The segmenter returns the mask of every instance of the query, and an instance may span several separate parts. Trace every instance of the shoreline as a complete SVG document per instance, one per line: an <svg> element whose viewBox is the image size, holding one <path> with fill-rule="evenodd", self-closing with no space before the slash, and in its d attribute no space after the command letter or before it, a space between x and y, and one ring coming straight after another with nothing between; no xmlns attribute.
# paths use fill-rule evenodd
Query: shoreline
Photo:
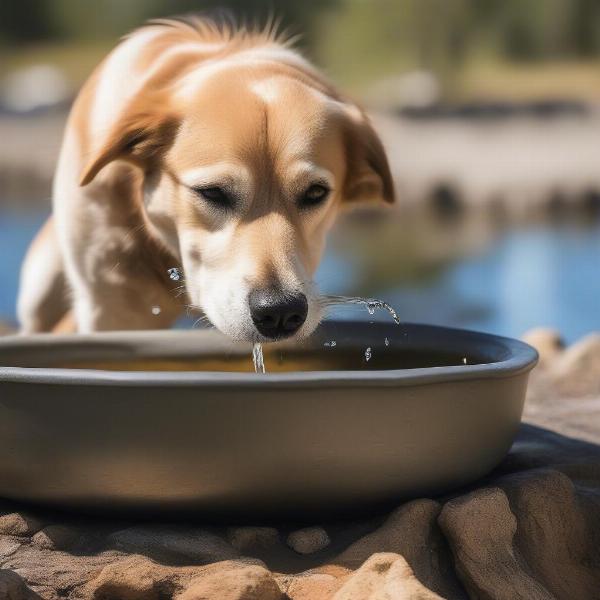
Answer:
<svg viewBox="0 0 600 600"><path fill-rule="evenodd" d="M373 121L384 142L398 191L399 207L429 207L440 213L479 210L501 213L516 221L563 211L600 211L600 155L597 151L597 141L600 137L600 109L591 109L581 114L568 114L543 118L515 116L499 119L409 118L388 113L373 113ZM53 174L60 147L67 111L57 110L30 116L0 115L0 138L11 142L0 146L0 206L42 206L49 200Z"/></svg>

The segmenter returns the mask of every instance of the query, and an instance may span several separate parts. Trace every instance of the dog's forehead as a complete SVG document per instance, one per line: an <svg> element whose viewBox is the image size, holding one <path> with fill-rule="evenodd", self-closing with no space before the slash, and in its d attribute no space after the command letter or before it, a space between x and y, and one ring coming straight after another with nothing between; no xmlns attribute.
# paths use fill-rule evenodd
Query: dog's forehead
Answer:
<svg viewBox="0 0 600 600"><path fill-rule="evenodd" d="M173 153L179 165L184 168L224 161L263 162L266 157L279 164L301 160L316 160L340 140L336 125L340 111L340 103L333 100L320 91L292 77L239 69L213 76L204 82L194 95L187 99L183 111L184 119Z"/></svg>

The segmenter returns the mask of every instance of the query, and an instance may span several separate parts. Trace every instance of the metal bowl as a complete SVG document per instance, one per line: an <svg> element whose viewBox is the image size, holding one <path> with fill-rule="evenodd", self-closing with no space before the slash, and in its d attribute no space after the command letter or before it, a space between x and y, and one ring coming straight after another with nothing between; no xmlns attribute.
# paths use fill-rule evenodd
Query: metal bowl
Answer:
<svg viewBox="0 0 600 600"><path fill-rule="evenodd" d="M519 427L528 377L538 358L535 350L520 341L479 333L429 326L345 321L324 323L305 345L277 344L265 356L267 375L232 371L252 369L249 346L234 345L215 331L114 332L75 336L20 336L0 338L0 497L88 510L115 511L203 511L211 514L302 515L314 512L343 512L420 495L438 494L471 482L489 472L506 454Z"/></svg>

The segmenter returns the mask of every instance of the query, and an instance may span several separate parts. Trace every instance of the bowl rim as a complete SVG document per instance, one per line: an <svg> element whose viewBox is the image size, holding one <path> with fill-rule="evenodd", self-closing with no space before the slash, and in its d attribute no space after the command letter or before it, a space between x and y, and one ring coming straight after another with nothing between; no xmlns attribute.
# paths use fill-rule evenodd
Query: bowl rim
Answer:
<svg viewBox="0 0 600 600"><path fill-rule="evenodd" d="M505 359L487 363L405 369L365 370L297 371L261 374L242 372L212 371L117 371L94 369L79 369L52 367L12 367L0 366L0 384L11 383L79 386L155 387L243 388L338 387L389 387L432 384L456 381L512 377L528 372L536 366L539 357L537 351L525 342L516 339L483 332L417 323L402 322L403 327L431 335L450 336L503 349L507 354ZM197 336L204 331L213 336L213 330L188 331L174 330L153 330L149 331L117 331L67 335L42 334L5 336L0 338L0 351L26 345L40 349L46 347L75 345L88 342L99 344L140 344L145 341L173 340L177 336ZM335 326L355 326L355 321L329 321Z"/></svg>

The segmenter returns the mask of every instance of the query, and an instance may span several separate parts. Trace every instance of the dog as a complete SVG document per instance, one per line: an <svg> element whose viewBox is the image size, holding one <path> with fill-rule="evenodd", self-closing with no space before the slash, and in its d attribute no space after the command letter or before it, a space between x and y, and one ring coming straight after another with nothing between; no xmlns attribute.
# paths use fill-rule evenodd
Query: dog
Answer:
<svg viewBox="0 0 600 600"><path fill-rule="evenodd" d="M258 342L311 334L323 314L312 278L322 255L327 232L343 208L359 201L393 203L394 188L384 148L364 111L337 91L272 25L261 29L230 25L203 17L193 16L151 21L125 38L95 70L76 98L67 123L53 186L53 213L32 244L24 262L17 310L23 332L123 330L169 328L181 315L186 303L232 339ZM184 283L170 281L167 271L177 265L182 271Z"/></svg>

